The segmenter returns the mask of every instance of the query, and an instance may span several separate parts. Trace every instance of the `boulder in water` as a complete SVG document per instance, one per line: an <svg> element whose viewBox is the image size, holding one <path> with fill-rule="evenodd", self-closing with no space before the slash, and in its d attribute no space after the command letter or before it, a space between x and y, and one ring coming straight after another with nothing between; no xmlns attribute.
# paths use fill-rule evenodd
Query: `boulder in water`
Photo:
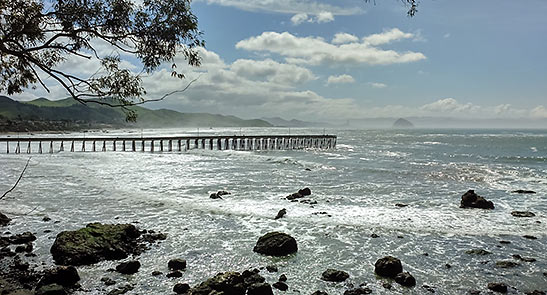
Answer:
<svg viewBox="0 0 547 295"><path fill-rule="evenodd" d="M529 211L512 211L511 214L512 216L519 217L534 217L535 215L535 214Z"/></svg>
<svg viewBox="0 0 547 295"><path fill-rule="evenodd" d="M397 258L391 256L387 256L385 257L377 260L375 264L375 273L380 276L386 277L393 278L398 274L402 272L402 266L401 261Z"/></svg>
<svg viewBox="0 0 547 295"><path fill-rule="evenodd" d="M276 220L281 218L285 216L287 212L285 208L284 208L279 211L274 219Z"/></svg>
<svg viewBox="0 0 547 295"><path fill-rule="evenodd" d="M490 201L488 201L484 198L478 195L473 191L475 190L469 190L464 194L462 195L461 204L460 203L460 208L473 208L490 209L494 209L494 204Z"/></svg>
<svg viewBox="0 0 547 295"><path fill-rule="evenodd" d="M347 272L333 269L328 269L322 273L322 275L321 279L327 281L338 282L342 282L349 278L349 274Z"/></svg>
<svg viewBox="0 0 547 295"><path fill-rule="evenodd" d="M132 274L137 273L141 265L139 261L133 260L132 261L124 262L116 266L116 271L122 274Z"/></svg>
<svg viewBox="0 0 547 295"><path fill-rule="evenodd" d="M297 252L298 249L296 240L294 238L287 234L279 232L271 232L259 238L253 250L255 252L267 255L274 256L283 256L291 254Z"/></svg>
<svg viewBox="0 0 547 295"><path fill-rule="evenodd" d="M512 193L527 194L534 194L537 192L530 190L524 190L520 189L518 190L512 191Z"/></svg>
<svg viewBox="0 0 547 295"><path fill-rule="evenodd" d="M507 293L508 288L506 284L502 283L489 283L487 286L487 288L493 291L503 293Z"/></svg>
<svg viewBox="0 0 547 295"><path fill-rule="evenodd" d="M416 285L416 281L415 279L410 273L406 272L402 272L398 274L394 278L396 282L403 286L410 287L412 287Z"/></svg>

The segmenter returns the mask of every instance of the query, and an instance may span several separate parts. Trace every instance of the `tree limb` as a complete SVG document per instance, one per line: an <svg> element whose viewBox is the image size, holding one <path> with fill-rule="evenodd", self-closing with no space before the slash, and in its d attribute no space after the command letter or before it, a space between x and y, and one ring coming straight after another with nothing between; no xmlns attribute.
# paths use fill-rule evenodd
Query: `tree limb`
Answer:
<svg viewBox="0 0 547 295"><path fill-rule="evenodd" d="M29 158L26 163L26 164L23 169L19 177L16 182L11 189L10 189L3 194L0 198L1 201L8 193L9 193L14 190L22 178L28 166L31 159L31 157L29 157Z"/></svg>

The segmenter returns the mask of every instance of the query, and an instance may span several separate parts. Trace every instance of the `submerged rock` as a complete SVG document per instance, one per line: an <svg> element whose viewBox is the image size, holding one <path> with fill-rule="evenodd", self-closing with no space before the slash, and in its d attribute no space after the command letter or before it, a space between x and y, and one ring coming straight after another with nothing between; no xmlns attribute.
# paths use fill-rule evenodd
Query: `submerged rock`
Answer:
<svg viewBox="0 0 547 295"><path fill-rule="evenodd" d="M311 195L311 189L307 187L302 189L301 189L297 192L303 196L307 196Z"/></svg>
<svg viewBox="0 0 547 295"><path fill-rule="evenodd" d="M520 265L521 264L511 261L497 261L496 263L496 267L501 268L512 268Z"/></svg>
<svg viewBox="0 0 547 295"><path fill-rule="evenodd" d="M215 276L188 290L188 293L194 295L224 294L227 295L245 295L246 287L244 284L244 279L240 273L236 272L227 272L223 273L220 273Z"/></svg>
<svg viewBox="0 0 547 295"><path fill-rule="evenodd" d="M322 273L322 275L321 279L327 281L338 282L342 282L349 278L349 274L347 272L333 269L328 269Z"/></svg>
<svg viewBox="0 0 547 295"><path fill-rule="evenodd" d="M171 270L185 270L187 265L186 260L177 258L178 259L171 259L168 263L168 268Z"/></svg>
<svg viewBox="0 0 547 295"><path fill-rule="evenodd" d="M247 295L273 295L273 293L271 285L267 283L257 283L250 285L247 290Z"/></svg>
<svg viewBox="0 0 547 295"><path fill-rule="evenodd" d="M512 193L527 194L534 194L537 192L529 190L524 190L520 189L518 190L512 191Z"/></svg>
<svg viewBox="0 0 547 295"><path fill-rule="evenodd" d="M272 286L277 289L283 291L289 290L288 289L288 285L286 283L279 281L275 283Z"/></svg>
<svg viewBox="0 0 547 295"><path fill-rule="evenodd" d="M63 286L56 284L50 284L41 287L36 290L36 295L63 295L67 294L67 293L63 287Z"/></svg>
<svg viewBox="0 0 547 295"><path fill-rule="evenodd" d="M473 250L468 250L465 252L466 254L477 255L487 255L492 253L488 251L483 249L471 249Z"/></svg>
<svg viewBox="0 0 547 295"><path fill-rule="evenodd" d="M177 283L173 288L173 292L175 292L177 294L183 294L188 292L189 289L190 291L190 286L188 284L182 283Z"/></svg>
<svg viewBox="0 0 547 295"><path fill-rule="evenodd" d="M503 293L507 293L507 289L508 289L507 285L503 283L488 283L487 288L490 290L497 292Z"/></svg>
<svg viewBox="0 0 547 295"><path fill-rule="evenodd" d="M529 239L536 240L537 238L537 237L530 235L523 235L524 238Z"/></svg>
<svg viewBox="0 0 547 295"><path fill-rule="evenodd" d="M52 284L56 284L65 287L70 287L75 285L80 279L79 275L76 268L72 266L58 266L51 269L45 270L40 280L37 285L37 288L48 285Z"/></svg>
<svg viewBox="0 0 547 295"><path fill-rule="evenodd" d="M9 237L9 242L12 244L25 244L36 240L36 236L30 232L23 232L25 233L13 235Z"/></svg>
<svg viewBox="0 0 547 295"><path fill-rule="evenodd" d="M294 200L305 197L302 194L298 193L294 193L286 197L287 200Z"/></svg>
<svg viewBox="0 0 547 295"><path fill-rule="evenodd" d="M515 254L511 256L515 259L516 259L526 262L534 262L537 260L534 258L523 257L517 254Z"/></svg>
<svg viewBox="0 0 547 295"><path fill-rule="evenodd" d="M0 226L4 226L8 225L11 220L11 219L2 213L0 211Z"/></svg>
<svg viewBox="0 0 547 295"><path fill-rule="evenodd" d="M137 239L141 234L134 225L128 224L108 224L92 223L81 229L74 231L64 231L58 234L50 250L54 260L57 264L66 265L86 265L95 263L104 260L116 260L126 258L130 254L139 254L142 250L138 243Z"/></svg>
<svg viewBox="0 0 547 295"><path fill-rule="evenodd" d="M460 208L473 208L490 209L494 209L494 204L490 201L488 201L484 198L478 195L473 191L475 190L468 190L462 197L461 201Z"/></svg>
<svg viewBox="0 0 547 295"><path fill-rule="evenodd" d="M375 264L375 273L380 276L386 277L393 278L398 274L402 272L402 265L400 260L394 257L390 256L385 257L377 260Z"/></svg>
<svg viewBox="0 0 547 295"><path fill-rule="evenodd" d="M535 214L529 211L512 211L511 214L512 216L519 217L534 217L535 215Z"/></svg>
<svg viewBox="0 0 547 295"><path fill-rule="evenodd" d="M296 240L294 238L287 234L279 232L271 232L261 237L260 237L252 251L259 253L272 256L283 256L291 254L297 252L298 249Z"/></svg>
<svg viewBox="0 0 547 295"><path fill-rule="evenodd" d="M355 289L347 290L342 294L346 295L359 295L368 294L372 293L372 290L368 288L364 287L366 288L359 288Z"/></svg>
<svg viewBox="0 0 547 295"><path fill-rule="evenodd" d="M141 265L139 261L133 260L132 261L124 262L116 266L116 271L122 274L132 274L137 273Z"/></svg>

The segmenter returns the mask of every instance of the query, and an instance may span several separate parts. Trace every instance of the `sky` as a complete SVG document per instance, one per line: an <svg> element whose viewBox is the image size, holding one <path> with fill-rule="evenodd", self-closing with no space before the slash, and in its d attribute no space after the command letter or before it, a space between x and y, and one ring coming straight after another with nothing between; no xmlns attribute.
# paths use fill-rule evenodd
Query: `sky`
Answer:
<svg viewBox="0 0 547 295"><path fill-rule="evenodd" d="M185 92L170 96L163 101L144 105L150 108L169 108L184 112L204 112L234 115L245 118L278 117L311 121L337 121L350 119L388 117L418 117L493 118L547 118L547 0L514 1L484 0L421 0L415 18L406 16L407 7L397 0L381 0L366 2L362 0L193 0L192 7L207 45L199 50L203 61L200 68L189 68L181 57L177 58L178 71L187 75L186 80L171 79L168 64L143 79L149 98L153 99L171 91L184 88L190 80L200 77ZM83 74L95 72L94 61L70 60L60 67ZM28 91L15 97L21 100L44 96L53 100L66 96L58 86L48 95L40 89ZM129 69L139 70L130 57L123 56Z"/></svg>

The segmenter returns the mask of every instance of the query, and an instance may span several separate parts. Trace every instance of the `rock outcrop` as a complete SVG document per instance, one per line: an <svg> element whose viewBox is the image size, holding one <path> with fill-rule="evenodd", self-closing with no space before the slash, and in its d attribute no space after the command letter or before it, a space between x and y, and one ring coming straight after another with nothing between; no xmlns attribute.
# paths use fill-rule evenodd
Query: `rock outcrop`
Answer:
<svg viewBox="0 0 547 295"><path fill-rule="evenodd" d="M349 274L347 272L333 269L328 269L322 273L322 275L321 279L327 281L338 282L342 282L348 279L349 278Z"/></svg>
<svg viewBox="0 0 547 295"><path fill-rule="evenodd" d="M260 237L252 251L259 253L272 256L283 256L291 254L297 252L298 249L296 240L294 238L287 234L279 232L271 232L261 237Z"/></svg>
<svg viewBox="0 0 547 295"><path fill-rule="evenodd" d="M475 190L469 190L464 194L462 196L461 201L460 208L473 208L490 209L494 209L494 204L490 201L488 201L484 198L478 195L473 191Z"/></svg>
<svg viewBox="0 0 547 295"><path fill-rule="evenodd" d="M11 220L11 219L2 213L0 211L0 226L4 226L8 225Z"/></svg>
<svg viewBox="0 0 547 295"><path fill-rule="evenodd" d="M394 257L390 256L385 257L377 260L375 264L375 273L380 276L392 278L395 278L396 275L402 272L403 268L400 260Z"/></svg>

